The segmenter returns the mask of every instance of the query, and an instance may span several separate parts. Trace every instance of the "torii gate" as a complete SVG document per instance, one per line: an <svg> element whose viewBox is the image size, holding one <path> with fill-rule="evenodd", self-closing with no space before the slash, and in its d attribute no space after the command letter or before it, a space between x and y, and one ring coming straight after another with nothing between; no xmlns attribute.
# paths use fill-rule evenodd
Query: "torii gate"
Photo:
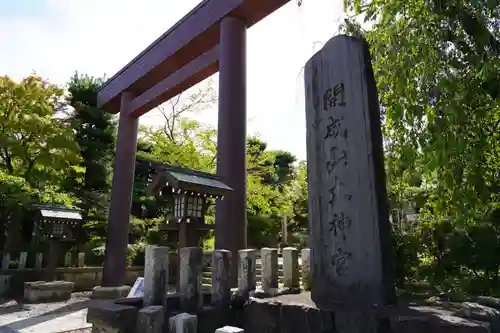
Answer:
<svg viewBox="0 0 500 333"><path fill-rule="evenodd" d="M128 235L137 144L139 117L164 102L219 71L219 89L217 175L235 190L216 206L216 248L231 249L234 259L238 250L246 247L246 106L246 30L291 0L204 0L122 69L105 83L98 93L98 106L115 113L120 112L105 255L102 287L116 287L124 284Z"/></svg>

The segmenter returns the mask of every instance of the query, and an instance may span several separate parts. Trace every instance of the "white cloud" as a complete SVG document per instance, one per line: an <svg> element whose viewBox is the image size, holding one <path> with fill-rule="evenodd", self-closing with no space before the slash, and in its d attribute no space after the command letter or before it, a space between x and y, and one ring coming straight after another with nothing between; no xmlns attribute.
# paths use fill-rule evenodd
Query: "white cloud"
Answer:
<svg viewBox="0 0 500 333"><path fill-rule="evenodd" d="M36 18L19 16L0 20L0 31L4 32L0 46L0 73L20 79L35 70L37 74L62 85L76 71L101 77L105 72L108 78L121 68L197 4L200 0L145 0L141 2L126 0L45 0L46 10ZM248 108L249 134L258 132L268 142L271 149L290 150L301 158L305 158L305 135L304 112L302 105L302 67L314 51L313 46L316 41L324 42L337 32L338 19L342 13L341 0L309 0L299 9L294 0L249 30L248 35ZM216 109L205 111L199 119L216 125ZM148 114L141 122L155 122L154 114ZM6 5L0 4L0 12Z"/></svg>

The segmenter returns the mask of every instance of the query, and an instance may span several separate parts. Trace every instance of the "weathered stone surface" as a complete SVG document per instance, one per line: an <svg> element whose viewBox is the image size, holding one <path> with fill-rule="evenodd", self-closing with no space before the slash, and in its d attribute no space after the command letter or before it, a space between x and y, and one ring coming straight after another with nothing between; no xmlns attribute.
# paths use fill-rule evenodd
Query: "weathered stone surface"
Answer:
<svg viewBox="0 0 500 333"><path fill-rule="evenodd" d="M36 253L35 262L35 269L38 270L42 269L43 265L43 253Z"/></svg>
<svg viewBox="0 0 500 333"><path fill-rule="evenodd" d="M431 332L442 333L486 333L492 332L490 323L464 319L454 315L454 311L450 310L445 307L432 306L413 306L411 307L402 307L390 308L387 315L389 319L392 332L413 333Z"/></svg>
<svg viewBox="0 0 500 333"><path fill-rule="evenodd" d="M27 257L28 253L26 252L21 252L20 254L18 268L20 269L24 269L26 267Z"/></svg>
<svg viewBox="0 0 500 333"><path fill-rule="evenodd" d="M139 310L137 318L136 333L163 333L164 315L164 306L148 306Z"/></svg>
<svg viewBox="0 0 500 333"><path fill-rule="evenodd" d="M283 263L283 283L285 288L291 291L300 291L298 263L298 250L293 247L286 247L282 249Z"/></svg>
<svg viewBox="0 0 500 333"><path fill-rule="evenodd" d="M232 316L235 312L234 310L228 307L210 306L205 306L201 312L197 313L197 327L198 325L197 333L213 333L219 328L228 325L232 325Z"/></svg>
<svg viewBox="0 0 500 333"><path fill-rule="evenodd" d="M52 281L50 282L38 281L36 282L28 282L24 283L24 301L31 303L46 302L50 302L68 300L71 296L71 294L74 289L74 283L65 281Z"/></svg>
<svg viewBox="0 0 500 333"><path fill-rule="evenodd" d="M344 327L349 324L349 320L355 319L363 325L357 327L362 327L368 317L356 318L345 313L335 313L319 310L312 301L308 292L302 294L284 295L266 299L258 299L252 298L244 307L244 314L241 322L237 322L234 326L243 327L246 333L317 333L334 332L335 321L343 321ZM413 333L478 333L496 332L494 326L490 322L462 318L455 316L456 309L436 306L395 306L377 309L376 307L370 315L372 319L381 330L378 332Z"/></svg>
<svg viewBox="0 0 500 333"><path fill-rule="evenodd" d="M470 319L488 322L492 325L492 329L496 332L500 332L500 313L497 309L476 303L472 302L462 302L460 310L456 314L457 316Z"/></svg>
<svg viewBox="0 0 500 333"><path fill-rule="evenodd" d="M197 333L197 317L198 316L186 313L181 313L174 316L169 319L170 333Z"/></svg>
<svg viewBox="0 0 500 333"><path fill-rule="evenodd" d="M6 296L9 290L10 286L10 280L11 276L9 275L0 275L0 297L2 297Z"/></svg>
<svg viewBox="0 0 500 333"><path fill-rule="evenodd" d="M64 266L67 267L71 267L72 265L72 256L71 252L67 252L65 255L64 260Z"/></svg>
<svg viewBox="0 0 500 333"><path fill-rule="evenodd" d="M81 252L79 253L78 254L78 267L84 267L85 265L85 253Z"/></svg>
<svg viewBox="0 0 500 333"><path fill-rule="evenodd" d="M124 297L122 298L118 298L114 300L115 305L116 304L132 306L140 308L144 307L143 306L143 298L141 297Z"/></svg>
<svg viewBox="0 0 500 333"><path fill-rule="evenodd" d="M311 265L310 250L309 248L305 248L301 250L301 273L302 289L306 291L310 291L311 289Z"/></svg>
<svg viewBox="0 0 500 333"><path fill-rule="evenodd" d="M286 296L281 296L273 300L258 300L251 298L249 303L244 308L244 312L243 321L236 326L243 327L246 333L258 333L262 332L271 333L318 333L331 332L332 326L331 314L325 314L316 308L296 302L290 304L277 300Z"/></svg>
<svg viewBox="0 0 500 333"><path fill-rule="evenodd" d="M475 300L477 303L500 310L500 299L498 298L493 297L489 296L477 296Z"/></svg>
<svg viewBox="0 0 500 333"><path fill-rule="evenodd" d="M98 324L96 324L92 326L91 331L93 333L123 333L118 329L117 329L105 326L102 326Z"/></svg>
<svg viewBox="0 0 500 333"><path fill-rule="evenodd" d="M305 65L305 76L308 188L308 211L312 268L312 297L319 308L333 310L340 303L367 307L377 304L390 304L394 299L393 276L393 258L383 157L382 137L377 92L367 43L361 38L339 35L331 39Z"/></svg>
<svg viewBox="0 0 500 333"><path fill-rule="evenodd" d="M136 323L139 309L137 307L124 305L116 304L111 300L101 300L97 301L94 301L89 305L87 313L87 322L90 323L101 331L106 332L133 333L136 328Z"/></svg>
<svg viewBox="0 0 500 333"><path fill-rule="evenodd" d="M7 270L9 268L10 260L10 253L6 253L2 255L1 270Z"/></svg>
<svg viewBox="0 0 500 333"><path fill-rule="evenodd" d="M215 250L212 254L212 272L211 303L216 306L223 307L229 306L231 296L230 275L231 270L230 266L231 262L231 251L222 249L218 249L220 250Z"/></svg>
<svg viewBox="0 0 500 333"><path fill-rule="evenodd" d="M256 287L256 255L257 251L253 249L244 249L238 251L239 258L238 259L238 294L243 297L248 297L252 291L254 291Z"/></svg>
<svg viewBox="0 0 500 333"><path fill-rule="evenodd" d="M264 294L272 296L277 294L278 288L278 250L275 248L261 248L261 276L262 290Z"/></svg>
<svg viewBox="0 0 500 333"><path fill-rule="evenodd" d="M119 298L126 297L130 291L131 287L130 286L108 287L97 286L92 289L91 299L114 299Z"/></svg>
<svg viewBox="0 0 500 333"><path fill-rule="evenodd" d="M144 282L144 306L155 305L165 305L168 289L168 264L169 252L168 247L151 246L147 246L145 253Z"/></svg>
<svg viewBox="0 0 500 333"><path fill-rule="evenodd" d="M203 254L201 248L195 247L180 248L180 282L179 286L181 309L186 312L197 312L202 306L202 290L201 277L203 265Z"/></svg>
<svg viewBox="0 0 500 333"><path fill-rule="evenodd" d="M236 327L229 326L225 326L221 328L220 328L215 331L215 333L244 333L244 330L240 328Z"/></svg>

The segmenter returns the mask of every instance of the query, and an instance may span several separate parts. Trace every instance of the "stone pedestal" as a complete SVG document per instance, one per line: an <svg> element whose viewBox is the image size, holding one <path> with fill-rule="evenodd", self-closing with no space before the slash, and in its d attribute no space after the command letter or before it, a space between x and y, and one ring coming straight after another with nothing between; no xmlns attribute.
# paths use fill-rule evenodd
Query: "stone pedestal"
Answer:
<svg viewBox="0 0 500 333"><path fill-rule="evenodd" d="M276 295L278 291L278 250L275 248L261 248L261 272L262 290L265 295L270 296Z"/></svg>
<svg viewBox="0 0 500 333"><path fill-rule="evenodd" d="M168 291L168 247L148 246L145 252L144 281L144 306L155 305L165 305Z"/></svg>
<svg viewBox="0 0 500 333"><path fill-rule="evenodd" d="M118 333L133 332L136 327L139 308L132 306L117 304L110 300L93 301L89 305L87 313L87 323L92 323L92 333Z"/></svg>
<svg viewBox="0 0 500 333"><path fill-rule="evenodd" d="M283 260L283 278L284 288L290 291L300 291L298 264L298 249L291 247L285 247L282 252Z"/></svg>
<svg viewBox="0 0 500 333"><path fill-rule="evenodd" d="M309 248L305 248L301 250L301 271L302 289L308 291L312 290L311 289L311 278L312 280L311 269L310 250Z"/></svg>
<svg viewBox="0 0 500 333"><path fill-rule="evenodd" d="M255 291L256 285L256 255L257 251L253 249L243 249L238 252L239 256L238 261L238 295L245 297L249 297L251 292Z"/></svg>
<svg viewBox="0 0 500 333"><path fill-rule="evenodd" d="M197 317L198 316L186 313L182 313L175 316L171 317L169 321L170 333L197 333Z"/></svg>
<svg viewBox="0 0 500 333"><path fill-rule="evenodd" d="M201 248L195 247L187 247L179 249L180 257L180 263L179 267L180 271L180 281L179 285L180 299L180 304L182 311L191 312L195 312L202 308L202 288L201 279L203 264L203 254Z"/></svg>
<svg viewBox="0 0 500 333"><path fill-rule="evenodd" d="M72 291L74 290L74 283L66 281L54 281L50 282L39 281L35 282L25 282L24 287L24 301L31 303L48 302L65 301L70 299Z"/></svg>
<svg viewBox="0 0 500 333"><path fill-rule="evenodd" d="M131 287L130 286L108 287L97 286L93 288L91 298L94 299L114 299L119 298L126 297L130 291Z"/></svg>
<svg viewBox="0 0 500 333"><path fill-rule="evenodd" d="M215 250L212 254L212 274L211 303L215 306L221 307L225 307L229 306L231 294L230 289L230 276L231 270L230 266L231 252L228 250L219 249L221 250Z"/></svg>
<svg viewBox="0 0 500 333"><path fill-rule="evenodd" d="M137 318L136 333L163 333L164 315L164 306L148 306L139 310Z"/></svg>

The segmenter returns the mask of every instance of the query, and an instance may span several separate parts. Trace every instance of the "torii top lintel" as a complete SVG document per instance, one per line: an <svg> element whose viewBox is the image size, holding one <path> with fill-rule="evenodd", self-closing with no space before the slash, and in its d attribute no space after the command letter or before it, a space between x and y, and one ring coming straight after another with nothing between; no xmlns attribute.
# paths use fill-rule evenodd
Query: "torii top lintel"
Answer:
<svg viewBox="0 0 500 333"><path fill-rule="evenodd" d="M129 106L133 116L139 116L147 112L156 106L198 83L218 71L218 47L220 36L220 21L224 18L230 16L242 19L250 27L291 0L204 0L104 84L98 93L98 106L114 113L120 112L120 96L122 92L127 91L134 97Z"/></svg>

